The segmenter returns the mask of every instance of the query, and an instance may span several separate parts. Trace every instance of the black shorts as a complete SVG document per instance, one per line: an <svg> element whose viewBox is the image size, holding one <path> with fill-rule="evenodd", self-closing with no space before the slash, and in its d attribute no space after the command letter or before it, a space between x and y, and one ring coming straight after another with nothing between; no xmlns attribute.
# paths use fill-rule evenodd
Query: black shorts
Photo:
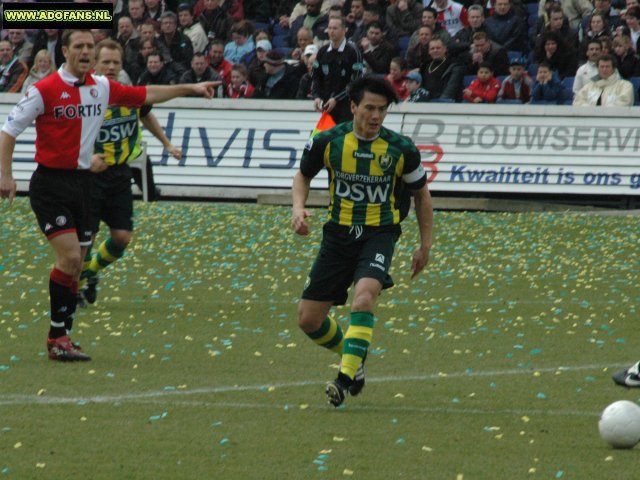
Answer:
<svg viewBox="0 0 640 480"><path fill-rule="evenodd" d="M90 245L92 233L89 220L89 205L93 183L93 174L87 170L73 170L53 169L39 165L31 177L29 188L30 203L42 231L49 240L63 233L76 232L81 246Z"/></svg>
<svg viewBox="0 0 640 480"><path fill-rule="evenodd" d="M303 299L319 301L331 301L336 305L344 305L348 297L348 287L362 278L372 278L378 280L384 289L392 287L393 281L389 273L392 258L396 243L401 233L400 225L384 227L346 227L328 221L323 228L323 237L318 255L313 265L302 294Z"/></svg>
<svg viewBox="0 0 640 480"><path fill-rule="evenodd" d="M111 229L133 231L133 195L131 189L132 173L128 164L110 166L106 171L95 175L94 191L91 201L91 218L90 225L93 232L98 232L100 221L104 221Z"/></svg>

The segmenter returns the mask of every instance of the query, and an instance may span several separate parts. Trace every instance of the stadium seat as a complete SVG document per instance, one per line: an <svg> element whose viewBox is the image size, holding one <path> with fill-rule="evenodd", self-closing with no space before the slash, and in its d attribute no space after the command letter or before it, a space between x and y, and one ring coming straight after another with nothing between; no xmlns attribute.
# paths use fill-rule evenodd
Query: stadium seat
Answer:
<svg viewBox="0 0 640 480"><path fill-rule="evenodd" d="M280 24L276 22L273 26L273 32L274 36L280 36L289 37L290 33L290 29L288 28L283 28Z"/></svg>
<svg viewBox="0 0 640 480"><path fill-rule="evenodd" d="M635 76L637 77L632 77L628 80L632 83L634 92L634 105L640 105L640 77Z"/></svg>
<svg viewBox="0 0 640 480"><path fill-rule="evenodd" d="M527 12L528 16L533 16L534 14L537 18L538 17L539 3L537 2L532 2L534 3L529 3L526 5L527 9Z"/></svg>
<svg viewBox="0 0 640 480"><path fill-rule="evenodd" d="M288 47L276 47L275 50L276 51L283 55L283 57L288 58L293 50L292 48Z"/></svg>
<svg viewBox="0 0 640 480"><path fill-rule="evenodd" d="M429 103L455 103L455 100L450 98L436 98L438 99L433 99L429 100Z"/></svg>
<svg viewBox="0 0 640 480"><path fill-rule="evenodd" d="M403 36L398 38L398 55L404 58L406 57L406 55L408 48L410 40L410 36Z"/></svg>
<svg viewBox="0 0 640 480"><path fill-rule="evenodd" d="M571 105L573 101L573 89L574 77L566 77L562 80L563 90L563 104L567 105Z"/></svg>
<svg viewBox="0 0 640 480"><path fill-rule="evenodd" d="M280 47L288 47L289 45L289 37L281 35L276 35L272 38L271 43L273 48L276 49Z"/></svg>
<svg viewBox="0 0 640 480"><path fill-rule="evenodd" d="M517 99L498 99L496 102L496 104L522 104L521 100Z"/></svg>
<svg viewBox="0 0 640 480"><path fill-rule="evenodd" d="M530 63L527 69L527 71L533 80L534 79L535 79L537 73L538 65L537 63Z"/></svg>
<svg viewBox="0 0 640 480"><path fill-rule="evenodd" d="M263 30L269 32L271 31L271 25L270 23L258 22L254 22L253 24L256 30Z"/></svg>
<svg viewBox="0 0 640 480"><path fill-rule="evenodd" d="M463 89L467 88L477 76L475 75L465 75L463 78Z"/></svg>

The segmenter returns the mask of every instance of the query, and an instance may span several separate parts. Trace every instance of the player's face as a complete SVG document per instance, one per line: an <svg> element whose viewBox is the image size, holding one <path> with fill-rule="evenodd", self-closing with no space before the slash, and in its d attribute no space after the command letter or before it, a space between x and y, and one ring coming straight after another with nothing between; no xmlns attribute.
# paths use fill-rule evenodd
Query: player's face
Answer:
<svg viewBox="0 0 640 480"><path fill-rule="evenodd" d="M63 46L62 51L66 61L66 70L73 75L81 79L93 66L95 57L95 42L93 36L90 32L79 31L71 34L68 46Z"/></svg>
<svg viewBox="0 0 640 480"><path fill-rule="evenodd" d="M378 134L388 111L388 102L385 96L365 91L362 99L358 105L351 101L351 111L354 116L354 132L360 136L366 138L373 138Z"/></svg>
<svg viewBox="0 0 640 480"><path fill-rule="evenodd" d="M102 48L96 62L95 70L99 75L103 75L112 80L116 81L119 73L122 68L122 61L120 52L117 50L113 50L105 48Z"/></svg>

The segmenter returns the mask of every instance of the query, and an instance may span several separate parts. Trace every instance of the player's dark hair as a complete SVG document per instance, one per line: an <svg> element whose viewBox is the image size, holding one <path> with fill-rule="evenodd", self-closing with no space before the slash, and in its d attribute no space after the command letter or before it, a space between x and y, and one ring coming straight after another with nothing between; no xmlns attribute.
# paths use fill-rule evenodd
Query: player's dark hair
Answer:
<svg viewBox="0 0 640 480"><path fill-rule="evenodd" d="M349 99L357 105L362 101L365 92L368 92L386 97L388 104L397 103L398 101L396 93L392 86L383 78L371 75L366 75L351 82L348 88Z"/></svg>
<svg viewBox="0 0 640 480"><path fill-rule="evenodd" d="M91 34L92 34L91 30L89 29L66 29L63 33L61 38L62 46L64 46L69 47L70 43L70 38L73 33L80 32L85 32Z"/></svg>

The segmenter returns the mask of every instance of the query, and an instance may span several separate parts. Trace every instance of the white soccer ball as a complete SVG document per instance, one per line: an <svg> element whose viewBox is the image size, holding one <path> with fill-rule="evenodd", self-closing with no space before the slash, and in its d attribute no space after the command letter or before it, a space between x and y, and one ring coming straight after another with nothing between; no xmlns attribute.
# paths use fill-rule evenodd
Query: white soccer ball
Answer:
<svg viewBox="0 0 640 480"><path fill-rule="evenodd" d="M633 402L626 400L621 400L613 403L605 408L600 417L598 426L601 437L614 448L626 449L634 447L640 440L640 406Z"/></svg>

